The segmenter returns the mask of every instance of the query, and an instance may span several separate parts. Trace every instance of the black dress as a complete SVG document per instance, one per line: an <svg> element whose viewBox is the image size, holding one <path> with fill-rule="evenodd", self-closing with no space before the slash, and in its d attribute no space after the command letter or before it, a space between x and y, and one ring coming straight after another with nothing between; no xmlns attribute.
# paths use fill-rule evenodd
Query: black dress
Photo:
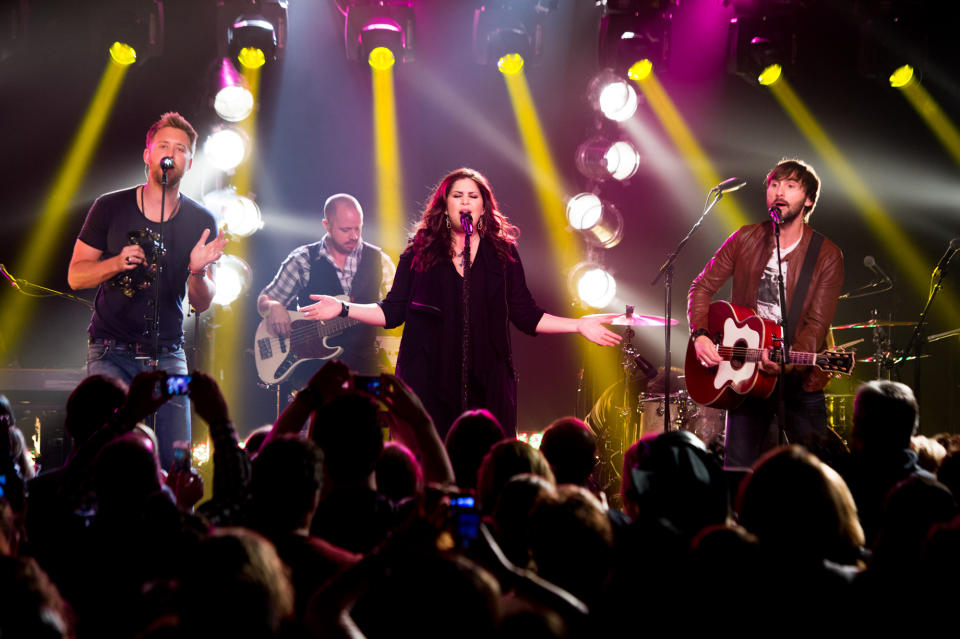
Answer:
<svg viewBox="0 0 960 639"><path fill-rule="evenodd" d="M441 436L445 437L452 423L460 413L462 279L451 261L443 260L424 272L413 271L413 251L408 247L401 256L392 288L380 304L385 316L387 329L405 324L395 373L416 392L431 415ZM511 249L514 260L505 264L489 241L481 239L471 271L471 354L469 408L487 408L498 418L507 436L515 436L517 428L517 378L512 360L508 321L525 333L533 336L544 311L536 303L526 285L523 268L515 248Z"/></svg>

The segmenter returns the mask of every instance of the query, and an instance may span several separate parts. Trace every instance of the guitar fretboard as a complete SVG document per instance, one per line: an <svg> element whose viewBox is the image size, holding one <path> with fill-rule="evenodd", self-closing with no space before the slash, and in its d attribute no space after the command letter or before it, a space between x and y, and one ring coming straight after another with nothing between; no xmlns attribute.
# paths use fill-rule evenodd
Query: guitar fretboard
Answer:
<svg viewBox="0 0 960 639"><path fill-rule="evenodd" d="M726 360L740 360L754 362L761 361L762 357L763 349L734 346L719 346L718 351L722 358ZM807 365L815 365L817 362L817 353L811 353L790 351L790 364ZM782 350L778 349L772 349L770 357L771 361L780 362L782 359Z"/></svg>

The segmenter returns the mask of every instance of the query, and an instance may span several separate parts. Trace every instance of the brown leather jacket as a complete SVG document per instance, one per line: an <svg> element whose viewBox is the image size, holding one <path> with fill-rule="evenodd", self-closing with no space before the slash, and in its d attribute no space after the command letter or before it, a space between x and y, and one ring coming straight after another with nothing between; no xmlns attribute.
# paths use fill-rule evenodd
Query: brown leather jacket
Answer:
<svg viewBox="0 0 960 639"><path fill-rule="evenodd" d="M688 292L688 318L691 332L707 326L708 307L713 297L729 278L733 277L731 302L755 310L759 284L763 270L774 249L774 236L771 223L765 222L741 227L728 238L693 282ZM843 282L843 259L841 250L826 237L822 245L802 309L798 326L792 327L793 335L792 348L797 351L818 352L825 348L828 330L833 319ZM814 231L805 224L799 246L783 259L790 265L787 273L786 296L789 305ZM801 371L794 372L791 377L797 376L805 391L821 390L829 380L829 375L812 366Z"/></svg>

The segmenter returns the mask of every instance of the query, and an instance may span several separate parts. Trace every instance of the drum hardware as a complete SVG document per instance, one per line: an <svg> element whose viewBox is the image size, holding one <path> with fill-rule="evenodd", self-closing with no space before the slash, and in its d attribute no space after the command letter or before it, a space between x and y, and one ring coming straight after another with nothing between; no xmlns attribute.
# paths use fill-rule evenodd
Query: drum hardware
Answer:
<svg viewBox="0 0 960 639"><path fill-rule="evenodd" d="M877 318L873 318L863 322L856 322L844 325L833 326L829 328L833 330L859 329L866 328L890 327L907 326L913 326L917 322L909 321L904 321L882 320Z"/></svg>

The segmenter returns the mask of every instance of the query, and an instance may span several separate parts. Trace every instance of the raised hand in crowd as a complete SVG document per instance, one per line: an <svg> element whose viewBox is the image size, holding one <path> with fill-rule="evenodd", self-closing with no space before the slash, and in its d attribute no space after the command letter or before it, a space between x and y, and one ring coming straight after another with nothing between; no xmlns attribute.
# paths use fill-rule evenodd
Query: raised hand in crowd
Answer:
<svg viewBox="0 0 960 639"><path fill-rule="evenodd" d="M190 397L197 414L209 424L213 424L230 421L229 409L219 387L212 377L198 371L194 371L189 385Z"/></svg>
<svg viewBox="0 0 960 639"><path fill-rule="evenodd" d="M136 423L141 421L161 407L169 399L162 391L162 385L166 382L167 374L164 370L141 372L132 379L129 385L126 400L117 412L113 425L115 430L119 432L129 431Z"/></svg>
<svg viewBox="0 0 960 639"><path fill-rule="evenodd" d="M301 430L309 415L344 389L352 386L352 376L347 365L338 360L330 360L312 376L306 387L298 392L294 399L280 415L274 425L273 429L264 440L263 445L284 434L296 434Z"/></svg>
<svg viewBox="0 0 960 639"><path fill-rule="evenodd" d="M387 417L392 435L395 439L420 455L426 481L440 483L455 483L454 473L448 456L431 418L420 399L408 385L395 375L382 373L378 397L389 409Z"/></svg>

